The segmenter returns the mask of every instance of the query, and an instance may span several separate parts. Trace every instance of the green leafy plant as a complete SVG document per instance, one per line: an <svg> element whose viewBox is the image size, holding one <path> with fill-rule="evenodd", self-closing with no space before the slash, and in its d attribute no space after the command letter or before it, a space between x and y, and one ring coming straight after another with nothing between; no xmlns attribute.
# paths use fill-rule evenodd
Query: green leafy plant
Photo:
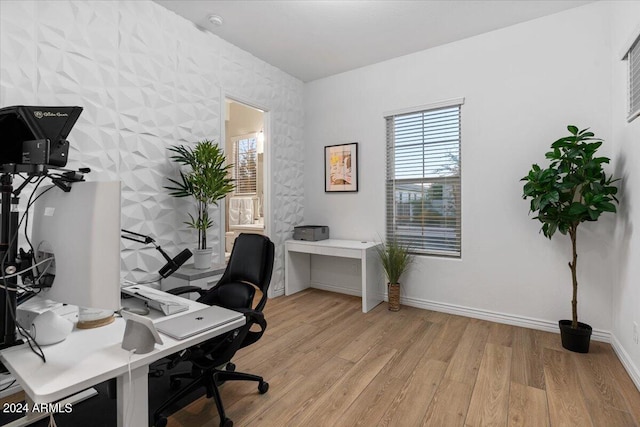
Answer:
<svg viewBox="0 0 640 427"><path fill-rule="evenodd" d="M617 188L614 184L617 180L603 171L603 164L609 163L610 159L606 157L597 157L596 152L603 142L587 129L580 130L575 126L567 126L570 135L559 139L550 146L552 150L546 153L545 157L550 160L550 165L544 169L534 163L528 175L521 179L526 182L523 189L523 199L530 198L530 212L538 213L534 218L542 223L541 232L549 239L558 231L564 235L569 235L572 246L572 259L568 264L571 271L573 288L572 305L572 328L578 328L577 309L577 260L576 241L578 225L586 221L595 221L605 212L616 213L616 207L613 202L618 202L615 196Z"/></svg>
<svg viewBox="0 0 640 427"><path fill-rule="evenodd" d="M398 284L401 276L408 268L415 258L409 252L408 246L400 243L397 240L393 239L387 241L376 247L376 250L379 256L383 268L390 284Z"/></svg>
<svg viewBox="0 0 640 427"><path fill-rule="evenodd" d="M198 249L207 249L206 231L213 225L213 221L209 216L209 206L213 204L217 205L217 201L224 198L228 193L232 192L235 186L233 180L229 176L228 172L232 165L225 165L225 156L222 150L213 141L206 140L196 143L195 148L182 145L174 146L168 149L175 154L169 158L179 164L186 167L186 171L180 170L180 180L168 179L174 186L164 186L170 191L170 195L176 197L193 197L195 201L196 215L189 213L190 221L185 222L189 227L198 230Z"/></svg>

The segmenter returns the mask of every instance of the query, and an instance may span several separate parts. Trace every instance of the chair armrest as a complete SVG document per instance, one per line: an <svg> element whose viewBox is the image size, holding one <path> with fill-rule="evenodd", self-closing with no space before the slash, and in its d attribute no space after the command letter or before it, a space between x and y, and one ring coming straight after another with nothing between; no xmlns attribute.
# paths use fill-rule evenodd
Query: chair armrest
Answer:
<svg viewBox="0 0 640 427"><path fill-rule="evenodd" d="M206 289L203 289L196 286L181 286L183 287L178 287L167 290L166 292L173 295L181 295L187 293L191 293L195 292L199 294L200 296L204 295L207 291Z"/></svg>
<svg viewBox="0 0 640 427"><path fill-rule="evenodd" d="M247 320L247 324L252 325L256 324L260 327L260 331L249 331L244 339L240 348L243 348L254 343L259 340L264 333L267 327L267 322L262 312L251 309L235 309L244 314Z"/></svg>

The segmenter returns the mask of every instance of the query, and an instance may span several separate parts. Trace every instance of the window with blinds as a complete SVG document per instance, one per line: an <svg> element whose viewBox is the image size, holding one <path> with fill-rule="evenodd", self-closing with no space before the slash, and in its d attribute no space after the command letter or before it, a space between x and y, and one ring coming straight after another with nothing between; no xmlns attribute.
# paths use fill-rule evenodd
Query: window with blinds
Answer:
<svg viewBox="0 0 640 427"><path fill-rule="evenodd" d="M460 103L421 111L386 116L387 140L386 219L386 238L408 245L412 253L419 254L461 257L461 214Z"/></svg>
<svg viewBox="0 0 640 427"><path fill-rule="evenodd" d="M640 115L640 36L634 42L629 50L623 59L627 59L629 63L629 112L628 121L631 121Z"/></svg>
<svg viewBox="0 0 640 427"><path fill-rule="evenodd" d="M233 174L235 181L235 194L256 194L257 190L256 177L257 179L257 135L253 134L250 136L236 137L232 138L234 151L233 156Z"/></svg>

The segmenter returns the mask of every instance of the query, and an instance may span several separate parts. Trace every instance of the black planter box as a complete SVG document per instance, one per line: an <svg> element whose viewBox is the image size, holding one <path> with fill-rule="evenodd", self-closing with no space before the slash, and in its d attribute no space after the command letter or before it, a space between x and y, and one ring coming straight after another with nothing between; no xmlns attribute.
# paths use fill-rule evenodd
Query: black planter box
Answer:
<svg viewBox="0 0 640 427"><path fill-rule="evenodd" d="M571 328L572 320L560 320L559 325L561 333L562 346L566 349L574 352L583 353L588 353L589 349L590 339L592 332L592 327L589 325L584 323L578 322L578 329Z"/></svg>

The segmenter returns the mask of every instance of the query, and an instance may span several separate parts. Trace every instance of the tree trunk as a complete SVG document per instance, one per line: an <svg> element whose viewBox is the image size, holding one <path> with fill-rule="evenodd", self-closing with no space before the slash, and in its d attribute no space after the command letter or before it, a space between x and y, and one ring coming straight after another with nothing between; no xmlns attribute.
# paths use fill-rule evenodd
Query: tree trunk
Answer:
<svg viewBox="0 0 640 427"><path fill-rule="evenodd" d="M577 254L576 245L577 229L577 225L572 225L569 230L569 234L571 239L572 247L572 262L569 262L569 266L571 271L572 277L572 282L573 292L571 304L572 306L572 328L577 329L578 325L577 306L577 293L578 289L577 274Z"/></svg>

